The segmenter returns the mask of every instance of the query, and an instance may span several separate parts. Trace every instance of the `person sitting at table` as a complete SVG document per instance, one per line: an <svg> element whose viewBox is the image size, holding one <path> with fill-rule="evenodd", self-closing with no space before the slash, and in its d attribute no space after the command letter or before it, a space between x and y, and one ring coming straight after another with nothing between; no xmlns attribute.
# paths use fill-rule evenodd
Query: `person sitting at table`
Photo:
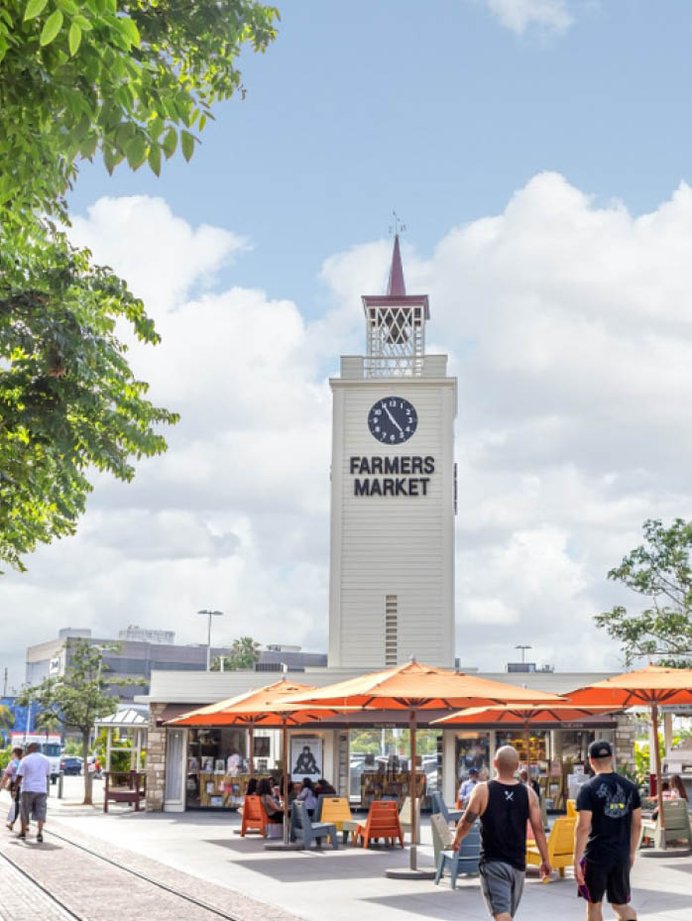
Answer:
<svg viewBox="0 0 692 921"><path fill-rule="evenodd" d="M681 777L677 773L670 776L669 782L671 794L673 794L672 798L688 800L688 797L686 789Z"/></svg>
<svg viewBox="0 0 692 921"><path fill-rule="evenodd" d="M338 794L336 790L324 777L320 777L315 786L315 794L318 798L322 795L334 796Z"/></svg>
<svg viewBox="0 0 692 921"><path fill-rule="evenodd" d="M248 796L257 794L258 779L253 776L248 779L245 795Z"/></svg>
<svg viewBox="0 0 692 921"><path fill-rule="evenodd" d="M283 822L284 814L284 808L282 803L277 799L272 791L272 786L269 779L263 777L258 783L257 788L257 792L264 807L267 815L268 821L272 823L278 823Z"/></svg>
<svg viewBox="0 0 692 921"><path fill-rule="evenodd" d="M308 815L312 818L317 805L317 799L315 793L314 786L310 778L305 777L302 782L301 788L296 797L297 801L304 802Z"/></svg>

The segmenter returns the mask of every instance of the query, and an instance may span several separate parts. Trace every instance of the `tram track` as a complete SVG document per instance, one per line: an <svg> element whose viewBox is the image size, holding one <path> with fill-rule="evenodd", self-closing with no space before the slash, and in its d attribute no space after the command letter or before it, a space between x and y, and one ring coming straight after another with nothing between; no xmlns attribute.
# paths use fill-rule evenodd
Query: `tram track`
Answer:
<svg viewBox="0 0 692 921"><path fill-rule="evenodd" d="M96 861L110 868L108 872L114 877L118 872L138 880L153 891L159 890L180 903L180 913L176 912L174 905L169 905L166 917L178 917L180 921L191 916L191 907L197 920L219 918L225 921L245 921L239 915L231 913L191 894L183 892L171 885L147 873L136 869L110 857L84 844L51 830L44 829L44 837L49 844L52 839L60 842L63 848L67 847L87 856L87 860ZM94 921L94 917L103 917L103 911L99 909L86 910L73 902L66 898L64 893L57 893L54 885L34 869L34 873L21 861L14 860L5 848L0 848L0 856L5 863L62 911L66 920L81 921ZM30 849L45 849L40 845L29 845ZM152 916L141 914L142 919ZM113 886L113 877L109 883Z"/></svg>

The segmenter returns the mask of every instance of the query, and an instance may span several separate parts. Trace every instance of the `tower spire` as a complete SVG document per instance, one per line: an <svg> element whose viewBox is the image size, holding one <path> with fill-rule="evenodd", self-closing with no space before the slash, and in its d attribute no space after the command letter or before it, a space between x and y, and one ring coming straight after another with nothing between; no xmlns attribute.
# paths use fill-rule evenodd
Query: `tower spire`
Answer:
<svg viewBox="0 0 692 921"><path fill-rule="evenodd" d="M387 296L404 297L406 293L405 283L401 258L398 231L394 239L394 245L388 283Z"/></svg>

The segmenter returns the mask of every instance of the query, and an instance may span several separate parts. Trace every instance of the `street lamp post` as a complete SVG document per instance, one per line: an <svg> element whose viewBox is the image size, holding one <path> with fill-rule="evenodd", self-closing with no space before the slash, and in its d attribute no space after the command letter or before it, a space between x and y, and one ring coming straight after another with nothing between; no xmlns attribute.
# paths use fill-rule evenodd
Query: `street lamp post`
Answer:
<svg viewBox="0 0 692 921"><path fill-rule="evenodd" d="M207 644L206 667L207 672L211 670L211 628L212 618L215 616L223 616L223 611L203 609L198 611L197 613L208 617L208 635Z"/></svg>
<svg viewBox="0 0 692 921"><path fill-rule="evenodd" d="M526 650L534 648L530 645L516 645L515 648L521 650L522 664L525 664L525 654Z"/></svg>

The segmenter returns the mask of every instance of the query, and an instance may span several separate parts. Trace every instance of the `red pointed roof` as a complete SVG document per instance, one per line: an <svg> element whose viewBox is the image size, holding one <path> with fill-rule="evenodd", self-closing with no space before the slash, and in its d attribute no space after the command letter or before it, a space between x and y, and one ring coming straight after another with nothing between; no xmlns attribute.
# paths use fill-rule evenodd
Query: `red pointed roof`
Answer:
<svg viewBox="0 0 692 921"><path fill-rule="evenodd" d="M367 317L369 308L405 306L415 306L420 305L424 310L424 316L427 321L430 317L428 295L408 295L406 291L398 234L395 234L394 245L386 295L362 295L363 306Z"/></svg>
<svg viewBox="0 0 692 921"><path fill-rule="evenodd" d="M399 239L399 235L395 234L394 245L390 270L387 294L389 296L401 297L406 296L406 290L400 251Z"/></svg>

